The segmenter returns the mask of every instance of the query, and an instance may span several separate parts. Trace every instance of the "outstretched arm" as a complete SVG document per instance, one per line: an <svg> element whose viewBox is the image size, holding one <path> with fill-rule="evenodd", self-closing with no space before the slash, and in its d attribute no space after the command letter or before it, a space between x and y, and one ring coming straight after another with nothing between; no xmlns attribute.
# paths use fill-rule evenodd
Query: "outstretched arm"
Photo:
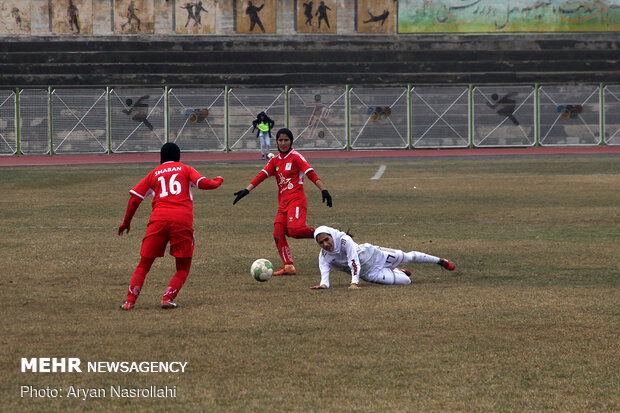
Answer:
<svg viewBox="0 0 620 413"><path fill-rule="evenodd" d="M141 203L143 199L135 195L131 195L129 199L125 216L123 223L119 226L118 231L118 236L122 235L125 231L129 234L130 228L130 224L133 217L137 209Z"/></svg>
<svg viewBox="0 0 620 413"><path fill-rule="evenodd" d="M233 194L235 197L233 204L234 205L241 199L246 196L257 186L263 181L270 176L266 169L262 169L258 174L245 189L238 191ZM270 166L271 162L265 167L270 170Z"/></svg>
<svg viewBox="0 0 620 413"><path fill-rule="evenodd" d="M214 189L218 188L222 183L223 179L220 175L212 180L209 179L204 177L198 180L197 184L198 188L203 190Z"/></svg>

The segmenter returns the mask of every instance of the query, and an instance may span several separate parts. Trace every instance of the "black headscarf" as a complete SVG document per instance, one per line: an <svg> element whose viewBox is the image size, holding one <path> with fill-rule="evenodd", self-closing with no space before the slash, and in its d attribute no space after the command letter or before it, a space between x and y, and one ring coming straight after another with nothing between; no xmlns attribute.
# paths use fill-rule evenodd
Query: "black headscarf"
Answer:
<svg viewBox="0 0 620 413"><path fill-rule="evenodd" d="M171 161L176 162L180 162L180 148L175 143L169 142L162 146L161 151L161 159L160 164Z"/></svg>

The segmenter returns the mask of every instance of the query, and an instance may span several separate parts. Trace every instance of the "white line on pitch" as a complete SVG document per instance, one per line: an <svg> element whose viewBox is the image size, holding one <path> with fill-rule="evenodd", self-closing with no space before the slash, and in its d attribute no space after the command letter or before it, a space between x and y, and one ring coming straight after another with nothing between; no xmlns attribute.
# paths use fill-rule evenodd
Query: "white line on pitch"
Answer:
<svg viewBox="0 0 620 413"><path fill-rule="evenodd" d="M386 169L386 165L380 165L379 169L371 179L372 180L377 180L381 178Z"/></svg>

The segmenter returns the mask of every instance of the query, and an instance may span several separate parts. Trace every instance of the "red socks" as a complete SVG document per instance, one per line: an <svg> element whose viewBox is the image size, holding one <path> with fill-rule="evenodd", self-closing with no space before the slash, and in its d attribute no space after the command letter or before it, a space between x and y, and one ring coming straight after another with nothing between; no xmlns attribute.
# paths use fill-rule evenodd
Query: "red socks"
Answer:
<svg viewBox="0 0 620 413"><path fill-rule="evenodd" d="M188 276L191 266L192 257L188 257L186 258L176 258L176 267L177 271L171 280L164 294L163 298L166 300L174 300L180 290L183 286Z"/></svg>
<svg viewBox="0 0 620 413"><path fill-rule="evenodd" d="M286 228L282 223L275 223L274 228L274 240L276 244L278 252L285 266L286 265L292 265L293 261L289 246L286 237L287 235L293 238L313 238L314 228L310 227L298 227Z"/></svg>
<svg viewBox="0 0 620 413"><path fill-rule="evenodd" d="M177 271L171 280L164 294L164 299L170 300L174 300L180 290L183 286L188 276L191 266L192 257L186 258L176 258L176 267ZM126 302L135 303L140 293L147 274L150 270L155 258L150 258L142 257L132 277L129 288Z"/></svg>
<svg viewBox="0 0 620 413"><path fill-rule="evenodd" d="M276 244L278 252L285 266L286 265L292 265L293 261L289 246L286 240L286 229L284 225L280 223L276 223L274 226L274 240Z"/></svg>
<svg viewBox="0 0 620 413"><path fill-rule="evenodd" d="M156 258L150 258L142 257L137 267L132 276L128 292L126 301L131 303L135 303L139 295L143 285L145 278L151 267L155 259Z"/></svg>

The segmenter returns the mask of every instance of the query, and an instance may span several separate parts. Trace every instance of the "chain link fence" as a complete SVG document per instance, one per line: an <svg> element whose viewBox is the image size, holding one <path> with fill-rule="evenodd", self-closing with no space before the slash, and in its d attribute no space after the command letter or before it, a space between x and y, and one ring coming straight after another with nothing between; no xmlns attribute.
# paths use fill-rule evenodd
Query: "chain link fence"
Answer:
<svg viewBox="0 0 620 413"><path fill-rule="evenodd" d="M417 87L412 90L411 104L412 108L412 118L413 141L411 145L415 148L461 148L470 146L469 129L470 117L469 88L460 86L453 87Z"/></svg>
<svg viewBox="0 0 620 413"><path fill-rule="evenodd" d="M289 119L288 126L295 138L295 147L302 149L316 150L327 149L343 149L347 148L346 129L347 122L346 111L346 88L328 88L314 89L294 88L289 90Z"/></svg>
<svg viewBox="0 0 620 413"><path fill-rule="evenodd" d="M105 89L55 89L51 94L52 145L54 152L58 154L87 153L106 153L108 149L107 122L107 93Z"/></svg>
<svg viewBox="0 0 620 413"><path fill-rule="evenodd" d="M0 90L0 155L15 155L18 151L18 145L16 123L16 94L12 91Z"/></svg>
<svg viewBox="0 0 620 413"><path fill-rule="evenodd" d="M473 144L477 147L495 147L534 146L536 142L535 98L536 89L532 86L496 86L492 87L474 87L473 92L472 118Z"/></svg>
<svg viewBox="0 0 620 413"><path fill-rule="evenodd" d="M186 151L226 151L226 135L225 90L213 88L173 88L168 91L168 108L170 141L177 143Z"/></svg>
<svg viewBox="0 0 620 413"><path fill-rule="evenodd" d="M604 142L607 145L620 145L620 85L608 85L604 87L604 94L603 92L604 99L603 122L605 131Z"/></svg>
<svg viewBox="0 0 620 413"><path fill-rule="evenodd" d="M571 86L542 86L539 90L540 141L539 143L546 146L559 146L596 145L600 143L600 118L600 86L573 85Z"/></svg>
<svg viewBox="0 0 620 413"><path fill-rule="evenodd" d="M132 88L30 89L0 90L0 156L105 153L157 152L163 143L171 141L192 152L221 151L258 151L260 144L251 123L263 111L275 122L274 130L287 126L294 134L296 147L307 150L329 150L416 149L435 148L620 145L620 85L583 85L517 85L388 87L384 88L345 87L301 88ZM272 133L272 149L276 138Z"/></svg>

